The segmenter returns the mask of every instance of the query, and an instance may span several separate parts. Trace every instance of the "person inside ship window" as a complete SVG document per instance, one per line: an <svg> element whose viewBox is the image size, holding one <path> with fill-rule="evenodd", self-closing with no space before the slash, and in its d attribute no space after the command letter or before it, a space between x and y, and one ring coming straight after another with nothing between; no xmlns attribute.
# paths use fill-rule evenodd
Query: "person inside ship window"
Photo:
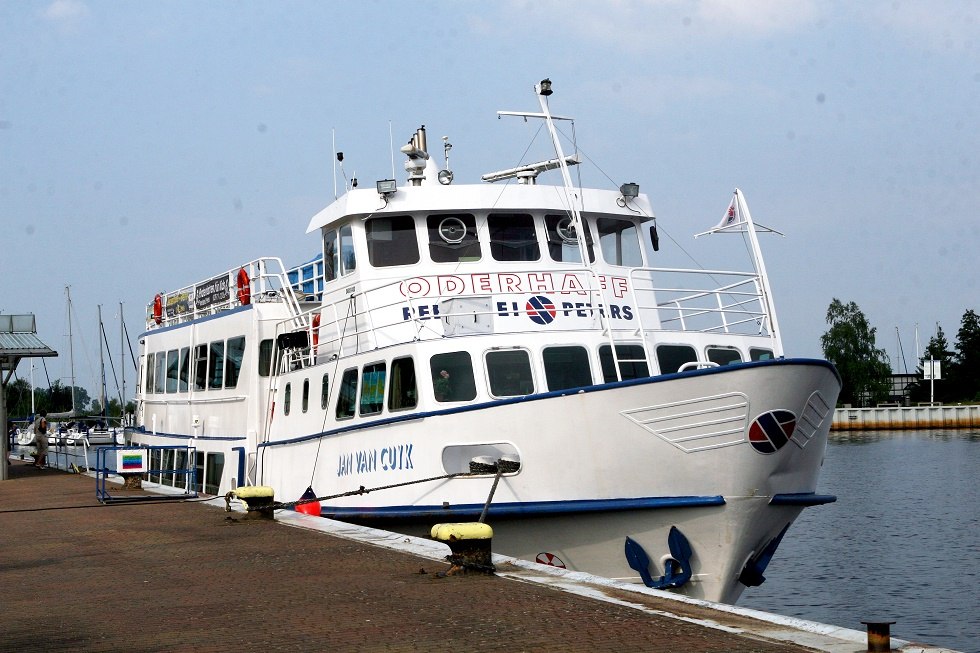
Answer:
<svg viewBox="0 0 980 653"><path fill-rule="evenodd" d="M439 372L439 376L433 379L433 384L435 396L438 401L446 401L450 400L452 393L452 385L449 372L444 369Z"/></svg>

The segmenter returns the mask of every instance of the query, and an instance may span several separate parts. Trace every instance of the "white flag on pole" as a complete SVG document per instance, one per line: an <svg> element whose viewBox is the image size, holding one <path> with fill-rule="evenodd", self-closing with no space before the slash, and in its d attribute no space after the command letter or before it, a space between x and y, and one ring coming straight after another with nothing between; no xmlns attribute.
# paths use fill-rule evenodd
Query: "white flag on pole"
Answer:
<svg viewBox="0 0 980 653"><path fill-rule="evenodd" d="M741 218L740 212L738 209L737 195L733 195L733 197L728 208L720 222L712 231L716 231L739 224L743 221Z"/></svg>

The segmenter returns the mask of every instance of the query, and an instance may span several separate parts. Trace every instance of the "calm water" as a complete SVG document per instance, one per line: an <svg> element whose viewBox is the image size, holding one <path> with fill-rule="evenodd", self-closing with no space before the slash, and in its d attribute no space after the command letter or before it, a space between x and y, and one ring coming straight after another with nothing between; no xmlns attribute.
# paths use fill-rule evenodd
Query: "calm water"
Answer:
<svg viewBox="0 0 980 653"><path fill-rule="evenodd" d="M891 627L892 636L973 653L980 652L980 433L956 431L877 431L851 434L832 434L817 491L838 496L837 503L806 509L790 529L766 572L767 581L760 587L747 589L738 603L742 606L865 631L862 619L886 618L898 622Z"/></svg>

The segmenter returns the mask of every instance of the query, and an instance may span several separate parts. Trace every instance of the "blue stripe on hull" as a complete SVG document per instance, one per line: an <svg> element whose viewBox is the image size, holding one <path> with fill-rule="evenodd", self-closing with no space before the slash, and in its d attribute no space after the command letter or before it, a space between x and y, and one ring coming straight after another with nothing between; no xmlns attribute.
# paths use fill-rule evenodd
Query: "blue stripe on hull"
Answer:
<svg viewBox="0 0 980 653"><path fill-rule="evenodd" d="M526 517L578 513L722 506L727 502L721 495L708 496L655 497L634 499L523 502L519 503L493 503L488 513L496 517ZM392 520L461 518L480 515L484 504L462 504L448 507L440 505L372 507L347 507L325 506L321 507L321 516L345 520Z"/></svg>
<svg viewBox="0 0 980 653"><path fill-rule="evenodd" d="M801 506L805 507L821 505L836 502L837 497L833 495L823 495L812 493L795 493L791 494L778 494L773 496L768 504L773 505L778 505Z"/></svg>

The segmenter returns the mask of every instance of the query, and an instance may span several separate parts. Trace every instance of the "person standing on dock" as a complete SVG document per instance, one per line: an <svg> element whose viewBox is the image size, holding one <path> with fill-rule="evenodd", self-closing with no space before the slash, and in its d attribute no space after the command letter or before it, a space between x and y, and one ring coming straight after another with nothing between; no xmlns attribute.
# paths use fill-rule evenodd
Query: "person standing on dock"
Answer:
<svg viewBox="0 0 980 653"><path fill-rule="evenodd" d="M48 447L48 439L47 435L48 425L46 418L46 413L42 412L34 423L35 443L37 453L34 465L42 470L47 467L46 462Z"/></svg>

